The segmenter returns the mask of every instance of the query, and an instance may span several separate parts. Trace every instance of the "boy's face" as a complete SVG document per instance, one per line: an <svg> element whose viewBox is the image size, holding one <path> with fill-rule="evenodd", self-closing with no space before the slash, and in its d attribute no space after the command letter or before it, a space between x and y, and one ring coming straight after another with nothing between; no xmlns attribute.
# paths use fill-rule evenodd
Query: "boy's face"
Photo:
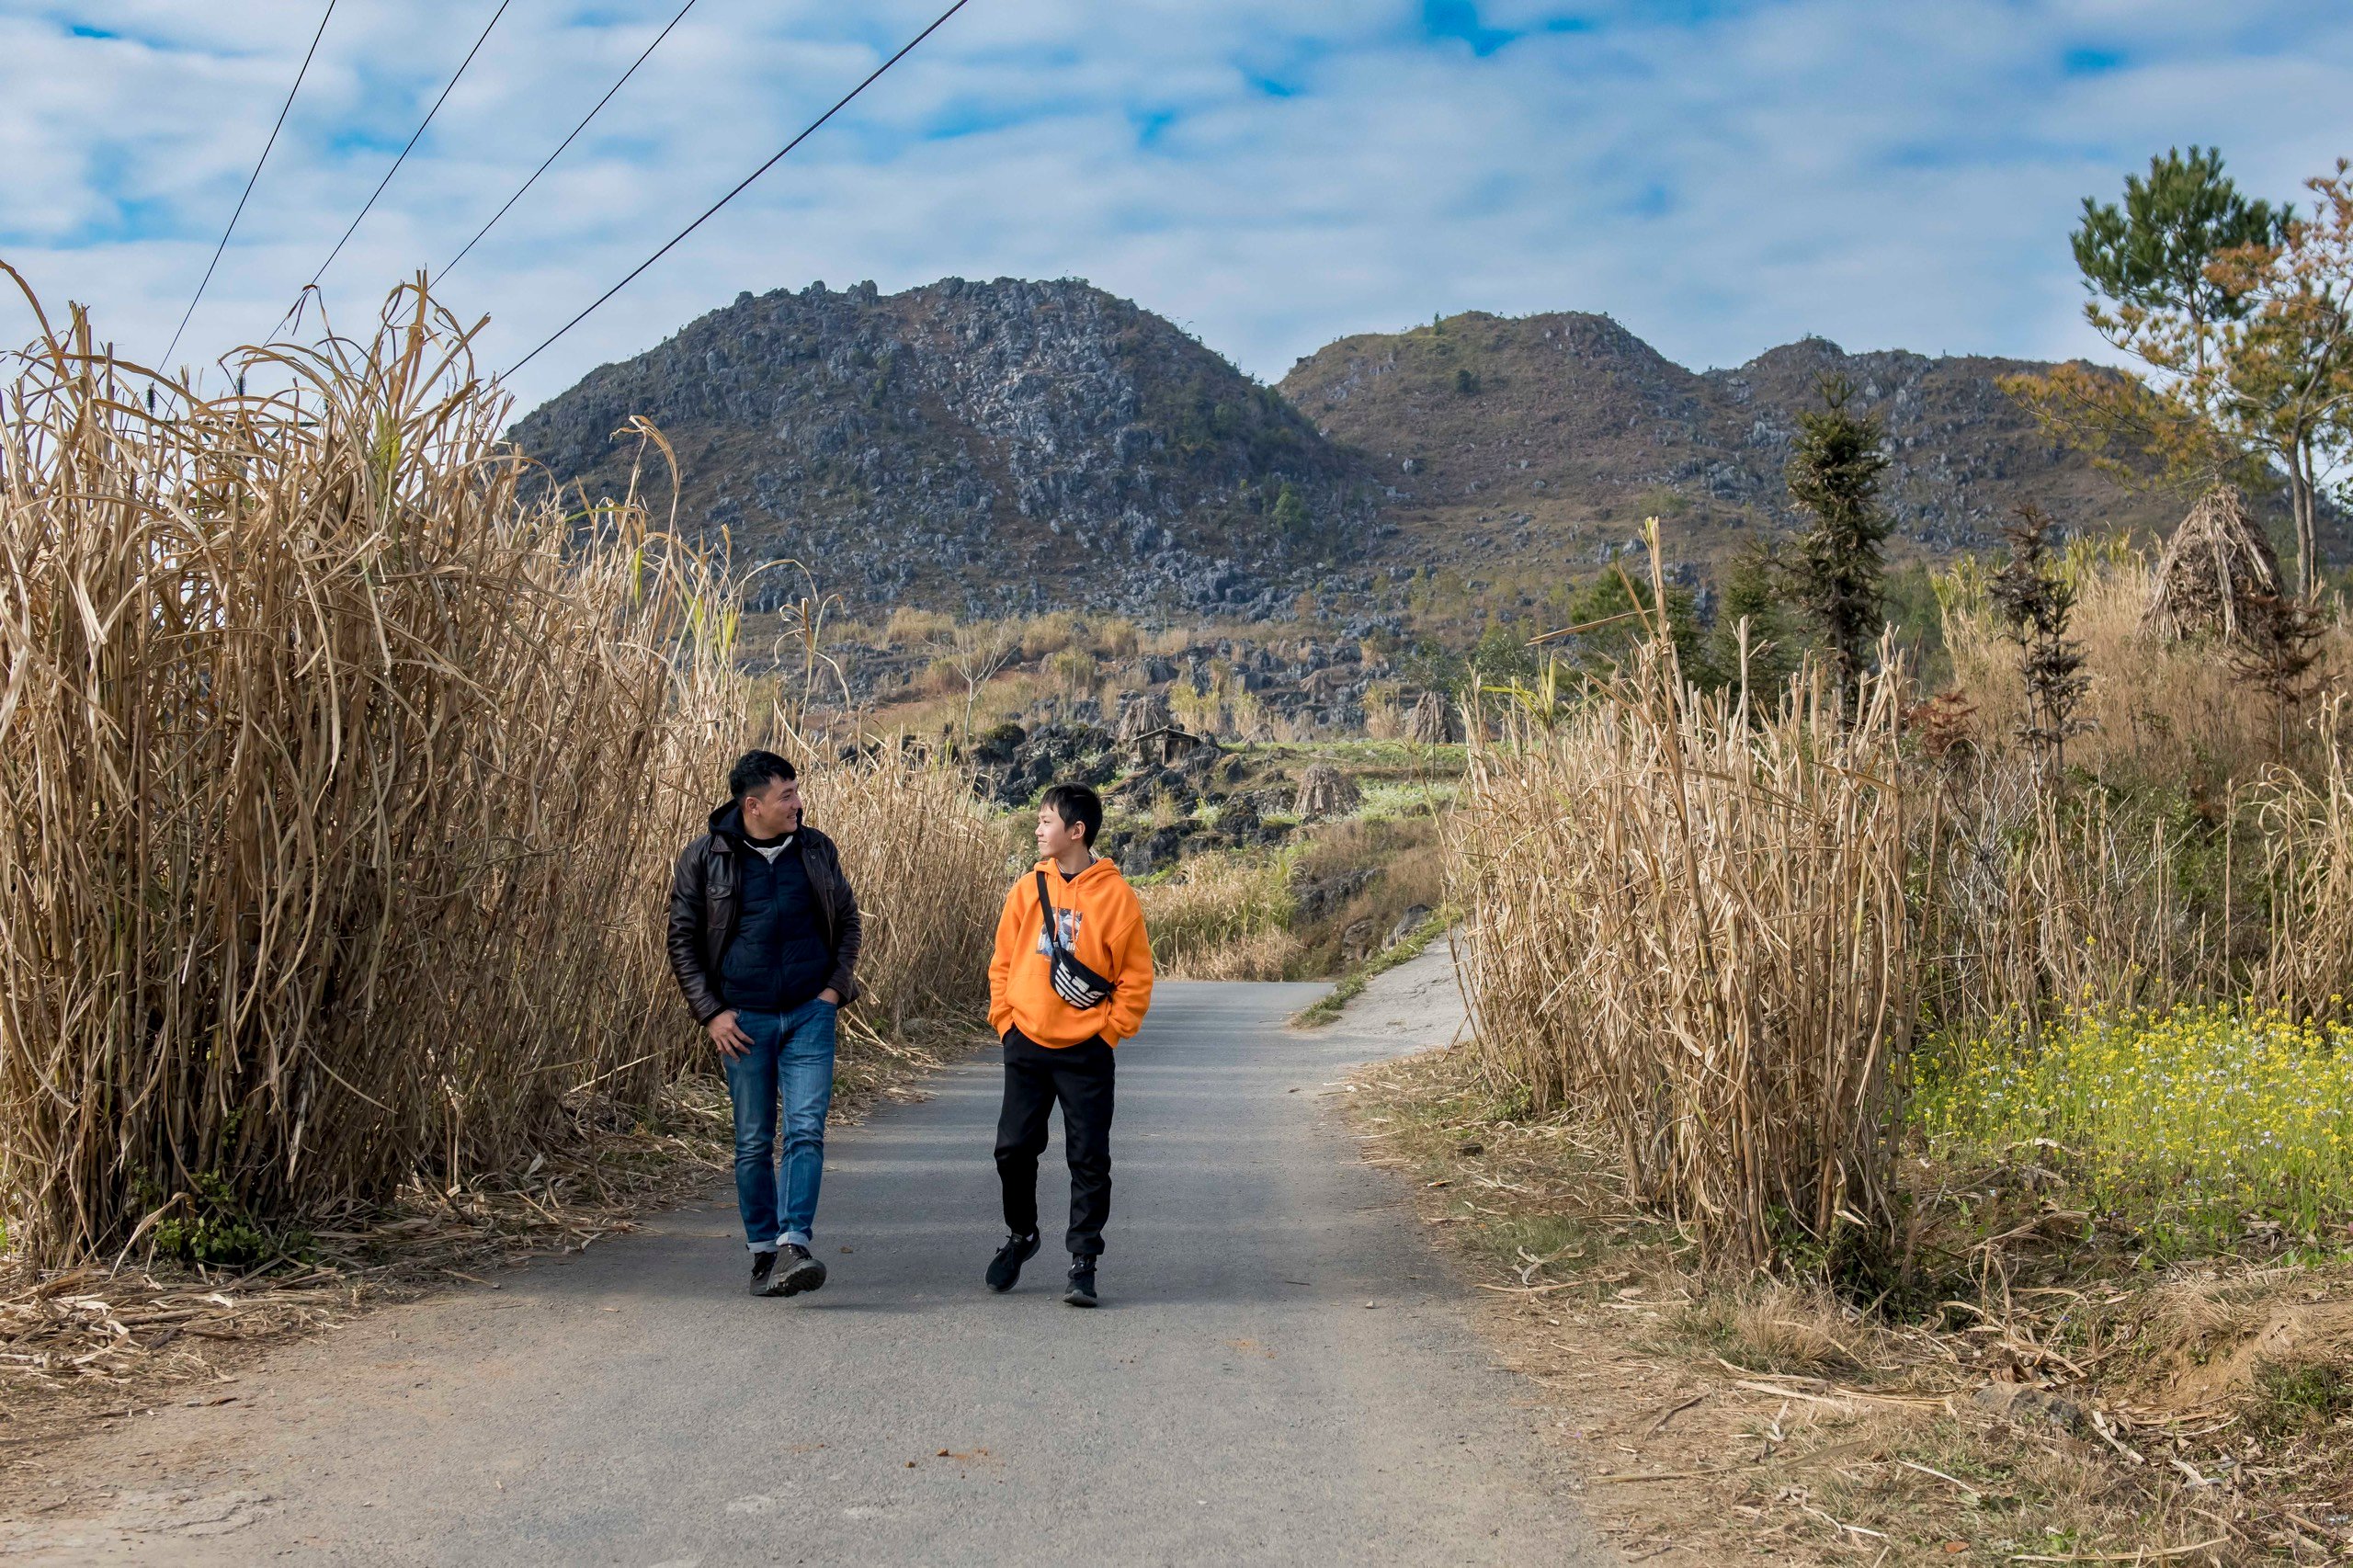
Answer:
<svg viewBox="0 0 2353 1568"><path fill-rule="evenodd" d="M1066 824L1051 805L1042 805L1039 812L1036 838L1040 857L1046 858L1058 858L1083 849L1085 843L1082 827Z"/></svg>

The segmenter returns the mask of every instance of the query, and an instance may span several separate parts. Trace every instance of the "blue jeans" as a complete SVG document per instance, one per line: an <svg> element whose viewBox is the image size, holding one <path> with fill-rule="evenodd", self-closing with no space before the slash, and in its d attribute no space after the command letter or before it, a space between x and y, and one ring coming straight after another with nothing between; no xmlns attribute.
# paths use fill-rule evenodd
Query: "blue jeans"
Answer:
<svg viewBox="0 0 2353 1568"><path fill-rule="evenodd" d="M785 1014L737 1010L737 1025L753 1041L748 1050L724 1062L733 1109L735 1180L747 1244L753 1252L775 1251L787 1242L810 1246L823 1172L824 1127L831 1101L835 1050L836 1006L826 1001L813 1000ZM779 1091L783 1106L784 1144L780 1169L776 1156Z"/></svg>

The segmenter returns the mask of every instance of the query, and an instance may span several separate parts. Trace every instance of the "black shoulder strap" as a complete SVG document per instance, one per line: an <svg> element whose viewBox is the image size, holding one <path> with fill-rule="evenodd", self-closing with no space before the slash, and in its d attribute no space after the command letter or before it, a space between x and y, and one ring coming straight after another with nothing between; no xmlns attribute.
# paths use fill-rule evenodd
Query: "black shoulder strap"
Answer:
<svg viewBox="0 0 2353 1568"><path fill-rule="evenodd" d="M1062 947L1053 908L1051 901L1046 873L1041 869L1036 873L1037 889L1044 934L1052 951L1060 951Z"/></svg>

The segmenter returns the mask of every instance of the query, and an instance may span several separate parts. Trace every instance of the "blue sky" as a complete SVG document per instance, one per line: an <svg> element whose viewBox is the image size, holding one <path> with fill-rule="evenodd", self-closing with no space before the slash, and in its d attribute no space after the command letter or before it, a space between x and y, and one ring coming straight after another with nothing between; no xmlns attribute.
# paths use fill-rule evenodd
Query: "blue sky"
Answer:
<svg viewBox="0 0 2353 1568"><path fill-rule="evenodd" d="M2200 0L1604 0L1580 6L1539 0L980 0L685 245L528 369L515 389L528 404L746 290L872 280L890 290L947 276L1081 276L1169 316L1267 380L1336 335L1400 327L1460 309L1607 311L1683 363L1729 365L1809 332L1857 347L2056 356L2091 351L2065 240L2078 204L2171 143L2218 143L2244 186L2279 199L2353 149L2353 6ZM321 10L313 0L7 0L0 7L0 254L56 308L78 299L127 356L161 354L258 153ZM446 298L466 316L488 314L484 358L508 364L716 198L936 13L940 1L699 0L692 14L573 149L451 278ZM342 0L267 169L177 358L199 364L270 329L341 233L493 10L495 0ZM392 282L448 260L672 15L679 0L514 0L476 63L327 278L329 312L346 328L362 324ZM14 297L0 301L0 341L23 342L31 317Z"/></svg>

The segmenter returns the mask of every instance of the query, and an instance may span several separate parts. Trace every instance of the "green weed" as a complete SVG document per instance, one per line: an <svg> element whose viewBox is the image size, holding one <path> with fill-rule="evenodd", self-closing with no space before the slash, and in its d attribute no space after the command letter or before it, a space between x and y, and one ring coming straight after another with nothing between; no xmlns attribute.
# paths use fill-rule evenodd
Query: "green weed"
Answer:
<svg viewBox="0 0 2353 1568"><path fill-rule="evenodd" d="M2256 1369L2255 1381L2260 1402L2252 1415L2253 1424L2268 1436L2283 1436L2320 1429L2353 1414L2353 1371L2343 1363L2329 1361L2265 1362Z"/></svg>
<svg viewBox="0 0 2353 1568"><path fill-rule="evenodd" d="M2071 1014L2029 1040L1995 1036L1947 1042L1927 1059L1911 1112L1915 1126L1939 1156L2029 1163L2065 1175L2095 1213L2132 1223L2162 1255L2231 1246L2249 1231L2248 1220L2310 1245L2353 1213L2353 1028L2294 1021L2283 1013L2222 1006L2183 1006L2165 1013Z"/></svg>

